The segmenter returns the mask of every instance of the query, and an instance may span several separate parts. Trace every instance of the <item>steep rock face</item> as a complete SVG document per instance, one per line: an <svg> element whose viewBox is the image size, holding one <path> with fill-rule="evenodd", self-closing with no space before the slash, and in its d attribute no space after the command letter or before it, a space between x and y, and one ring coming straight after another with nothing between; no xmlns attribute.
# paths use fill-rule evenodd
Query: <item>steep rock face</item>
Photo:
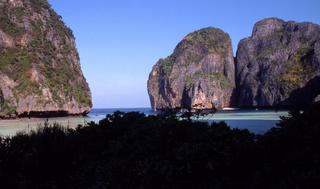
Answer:
<svg viewBox="0 0 320 189"><path fill-rule="evenodd" d="M320 29L319 25L305 22L304 23L288 22L275 18L269 18L256 23L251 37L241 40L239 44L236 59L236 80L238 100L238 105L242 107L246 106L250 107L255 106L263 107L278 106L286 106L295 104L299 102L304 103L310 103L317 95L319 81L316 77L320 75Z"/></svg>
<svg viewBox="0 0 320 189"><path fill-rule="evenodd" d="M75 45L75 40L71 30L65 26L60 16L55 13L46 0L0 0L0 117L14 117L22 115L61 114L84 114L90 111L91 107L91 94L87 83L82 73L79 61L79 57Z"/></svg>
<svg viewBox="0 0 320 189"><path fill-rule="evenodd" d="M160 59L154 66L149 76L148 85L148 91L153 110L159 109L180 107L198 109L229 107L232 93L235 85L234 80L234 62L230 38L228 34L217 28L206 28L194 32L186 36L176 47L173 54L164 59Z"/></svg>

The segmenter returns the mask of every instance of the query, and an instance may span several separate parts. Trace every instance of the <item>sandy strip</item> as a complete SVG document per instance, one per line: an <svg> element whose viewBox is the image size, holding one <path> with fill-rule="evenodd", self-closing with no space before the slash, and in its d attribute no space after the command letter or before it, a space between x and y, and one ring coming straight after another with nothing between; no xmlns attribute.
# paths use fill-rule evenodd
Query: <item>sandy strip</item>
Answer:
<svg viewBox="0 0 320 189"><path fill-rule="evenodd" d="M47 119L39 118L30 118L32 119L25 118L21 118L23 119L5 120L0 120L0 136L10 136L14 135L18 132L24 131L27 132L31 130L35 130L41 126L43 126L43 125L46 120ZM79 124L83 125L87 122L90 122L92 119L88 117L62 117L60 118L49 118L48 121L51 125L53 123L57 123L64 127L73 128L77 127Z"/></svg>

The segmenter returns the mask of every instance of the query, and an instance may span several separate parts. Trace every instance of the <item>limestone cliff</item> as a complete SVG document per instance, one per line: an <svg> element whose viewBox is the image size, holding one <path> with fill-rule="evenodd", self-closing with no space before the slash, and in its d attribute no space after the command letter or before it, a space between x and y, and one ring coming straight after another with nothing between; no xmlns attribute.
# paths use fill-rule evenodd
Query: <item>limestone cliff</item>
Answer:
<svg viewBox="0 0 320 189"><path fill-rule="evenodd" d="M153 68L148 81L148 91L153 109L174 108L178 107L191 108L221 108L229 106L232 101L232 106L245 107L286 107L296 105L307 105L320 100L320 25L307 22L298 23L293 21L287 22L277 18L268 18L256 23L251 36L240 41L236 55L235 69L232 55L232 51L229 36L219 29L208 28L197 31L186 36L177 46L173 54L164 59L160 59Z"/></svg>
<svg viewBox="0 0 320 189"><path fill-rule="evenodd" d="M261 107L288 106L300 104L311 103L318 94L319 96L320 84L320 29L319 25L307 22L299 23L291 21L287 22L276 18L270 18L257 22L254 27L252 35L249 37L240 41L238 48L236 59L236 80L238 100L239 107L250 107L257 106Z"/></svg>
<svg viewBox="0 0 320 189"><path fill-rule="evenodd" d="M180 107L198 109L229 107L231 96L235 85L234 80L234 62L230 37L221 30L216 28L206 28L194 32L186 36L176 47L173 54L164 59L160 59L153 68L149 76L148 85L148 91L153 109L174 108Z"/></svg>
<svg viewBox="0 0 320 189"><path fill-rule="evenodd" d="M60 16L56 14L46 0L0 0L0 117L11 118L19 116L40 115L55 115L84 114L90 111L91 107L91 94L87 83L82 73L79 61L79 57L72 32L63 22Z"/></svg>

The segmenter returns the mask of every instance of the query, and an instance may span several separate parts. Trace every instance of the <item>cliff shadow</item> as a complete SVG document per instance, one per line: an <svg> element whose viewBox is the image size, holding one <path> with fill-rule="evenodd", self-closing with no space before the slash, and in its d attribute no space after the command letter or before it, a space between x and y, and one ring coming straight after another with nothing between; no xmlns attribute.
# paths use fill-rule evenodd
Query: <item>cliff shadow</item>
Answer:
<svg viewBox="0 0 320 189"><path fill-rule="evenodd" d="M182 95L181 104L181 108L184 109L191 109L187 107L191 107L192 103L192 99L190 97L188 93L188 89L187 91L186 87L184 87Z"/></svg>
<svg viewBox="0 0 320 189"><path fill-rule="evenodd" d="M320 76L317 76L315 77L309 81L307 83L304 87L294 90L287 99L279 103L278 106L282 106L289 105L289 107L302 108L304 109L305 108L309 107L314 103L315 99L319 94L320 96Z"/></svg>
<svg viewBox="0 0 320 189"><path fill-rule="evenodd" d="M25 112L22 114L18 116L20 117L37 118L41 118L58 117L66 117L71 115L67 112L69 111L43 111L39 112L35 111L30 111L32 112ZM81 115L86 115L84 114L78 114Z"/></svg>

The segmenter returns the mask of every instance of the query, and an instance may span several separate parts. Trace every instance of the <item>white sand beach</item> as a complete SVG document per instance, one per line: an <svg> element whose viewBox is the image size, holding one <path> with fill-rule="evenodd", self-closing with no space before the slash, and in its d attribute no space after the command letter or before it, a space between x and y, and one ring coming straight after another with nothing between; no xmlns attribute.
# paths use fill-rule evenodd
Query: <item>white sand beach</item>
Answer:
<svg viewBox="0 0 320 189"><path fill-rule="evenodd" d="M43 125L47 119L45 118L29 118L31 119L25 118L20 118L22 119L4 120L0 120L0 136L12 136L16 134L18 132L27 132L33 130L35 130ZM51 124L53 123L57 123L64 127L73 128L77 127L79 124L83 125L87 122L89 122L93 120L89 117L82 117L78 116L80 117L68 117L52 118L48 118L48 122Z"/></svg>

